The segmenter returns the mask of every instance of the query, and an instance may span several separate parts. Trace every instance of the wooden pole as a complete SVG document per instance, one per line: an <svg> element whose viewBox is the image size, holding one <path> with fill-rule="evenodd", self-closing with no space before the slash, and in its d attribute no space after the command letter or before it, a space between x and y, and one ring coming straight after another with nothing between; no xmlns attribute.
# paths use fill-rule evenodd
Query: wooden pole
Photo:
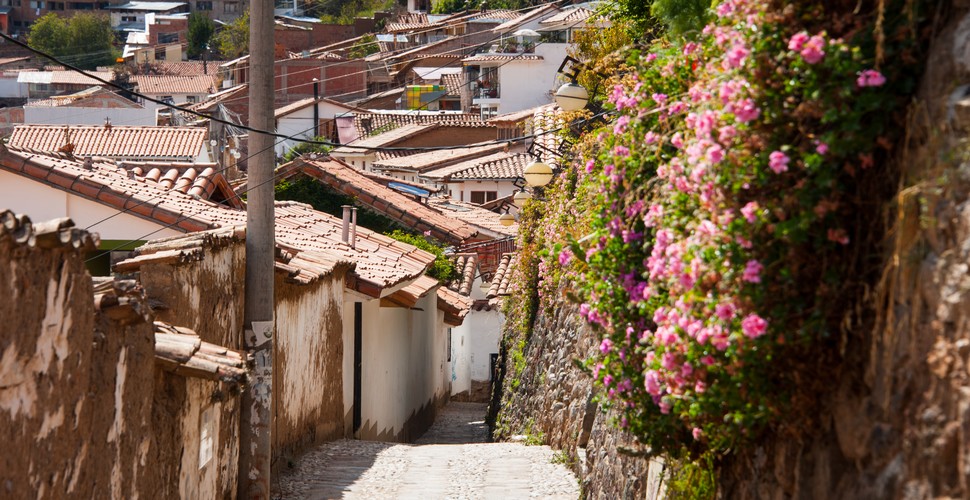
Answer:
<svg viewBox="0 0 970 500"><path fill-rule="evenodd" d="M245 346L255 361L248 389L243 395L239 473L240 483L239 498L268 500L271 494L272 422L274 327L274 184L272 180L275 158L273 137L268 134L249 132L247 232L244 334ZM273 89L274 83L273 2L269 0L252 0L250 4L250 43L249 124L252 128L269 131L274 129Z"/></svg>

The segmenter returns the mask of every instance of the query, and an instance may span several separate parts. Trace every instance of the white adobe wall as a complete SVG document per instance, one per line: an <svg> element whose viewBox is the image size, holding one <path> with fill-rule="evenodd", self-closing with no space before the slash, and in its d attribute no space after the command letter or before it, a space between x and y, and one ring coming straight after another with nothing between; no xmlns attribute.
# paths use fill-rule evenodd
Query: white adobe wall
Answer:
<svg viewBox="0 0 970 500"><path fill-rule="evenodd" d="M509 113L531 108L552 102L552 94L562 83L556 71L567 54L568 44L562 44L544 43L535 47L535 54L543 57L543 61L515 61L500 67L499 72L501 98L498 107L498 114Z"/></svg>
<svg viewBox="0 0 970 500"><path fill-rule="evenodd" d="M126 213L119 214L118 210L43 184L25 177L0 170L0 210L7 209L27 215L34 221L43 221L61 217L71 217L78 227L85 228L101 220L114 215L110 220L91 227L90 231L99 233L102 240L120 240L155 239L183 234L182 232L167 228L160 224Z"/></svg>

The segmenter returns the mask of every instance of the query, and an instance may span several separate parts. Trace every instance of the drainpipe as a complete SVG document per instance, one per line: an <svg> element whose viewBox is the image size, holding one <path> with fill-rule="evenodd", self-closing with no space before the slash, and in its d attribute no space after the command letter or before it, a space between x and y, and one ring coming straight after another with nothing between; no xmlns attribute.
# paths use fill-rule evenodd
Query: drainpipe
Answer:
<svg viewBox="0 0 970 500"><path fill-rule="evenodd" d="M314 138L315 138L320 136L319 123L319 111L318 107L319 91L319 81L317 78L313 78L314 107L313 108L314 132Z"/></svg>
<svg viewBox="0 0 970 500"><path fill-rule="evenodd" d="M351 231L350 239L350 243L351 247L355 249L356 242L357 224L357 212L358 210L355 206L352 210L350 231Z"/></svg>
<svg viewBox="0 0 970 500"><path fill-rule="evenodd" d="M349 235L351 212L351 205L342 205L343 212L342 223L343 221L342 230L342 242L347 243L349 242Z"/></svg>

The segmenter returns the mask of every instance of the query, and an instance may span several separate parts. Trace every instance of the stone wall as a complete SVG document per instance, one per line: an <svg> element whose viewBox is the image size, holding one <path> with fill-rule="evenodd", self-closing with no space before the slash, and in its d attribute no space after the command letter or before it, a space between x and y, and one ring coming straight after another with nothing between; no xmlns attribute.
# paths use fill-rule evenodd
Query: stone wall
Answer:
<svg viewBox="0 0 970 500"><path fill-rule="evenodd" d="M510 350L517 341L507 329L500 356L502 368L490 408L494 440L506 440L521 436L536 438L568 455L575 471L583 483L583 490L589 498L637 499L656 498L663 464L635 455L639 448L630 435L619 431L609 424L609 417L593 400L592 376L576 366L573 360L583 360L590 356L599 344L596 333L590 329L572 304L564 303L553 311L540 311L523 352L525 361L523 371L517 377Z"/></svg>

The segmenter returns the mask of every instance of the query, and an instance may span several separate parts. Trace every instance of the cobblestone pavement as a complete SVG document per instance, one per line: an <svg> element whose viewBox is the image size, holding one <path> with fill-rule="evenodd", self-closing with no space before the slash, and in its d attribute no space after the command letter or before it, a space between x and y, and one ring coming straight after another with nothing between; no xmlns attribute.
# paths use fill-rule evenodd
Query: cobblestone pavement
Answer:
<svg viewBox="0 0 970 500"><path fill-rule="evenodd" d="M579 491L576 476L563 465L552 462L554 453L548 446L529 446L519 443L486 443L485 405L473 403L450 403L444 408L432 428L414 444L403 444L346 440L327 443L301 457L294 468L281 474L279 486L282 498L409 499L512 499L531 498L554 499L578 499Z"/></svg>

